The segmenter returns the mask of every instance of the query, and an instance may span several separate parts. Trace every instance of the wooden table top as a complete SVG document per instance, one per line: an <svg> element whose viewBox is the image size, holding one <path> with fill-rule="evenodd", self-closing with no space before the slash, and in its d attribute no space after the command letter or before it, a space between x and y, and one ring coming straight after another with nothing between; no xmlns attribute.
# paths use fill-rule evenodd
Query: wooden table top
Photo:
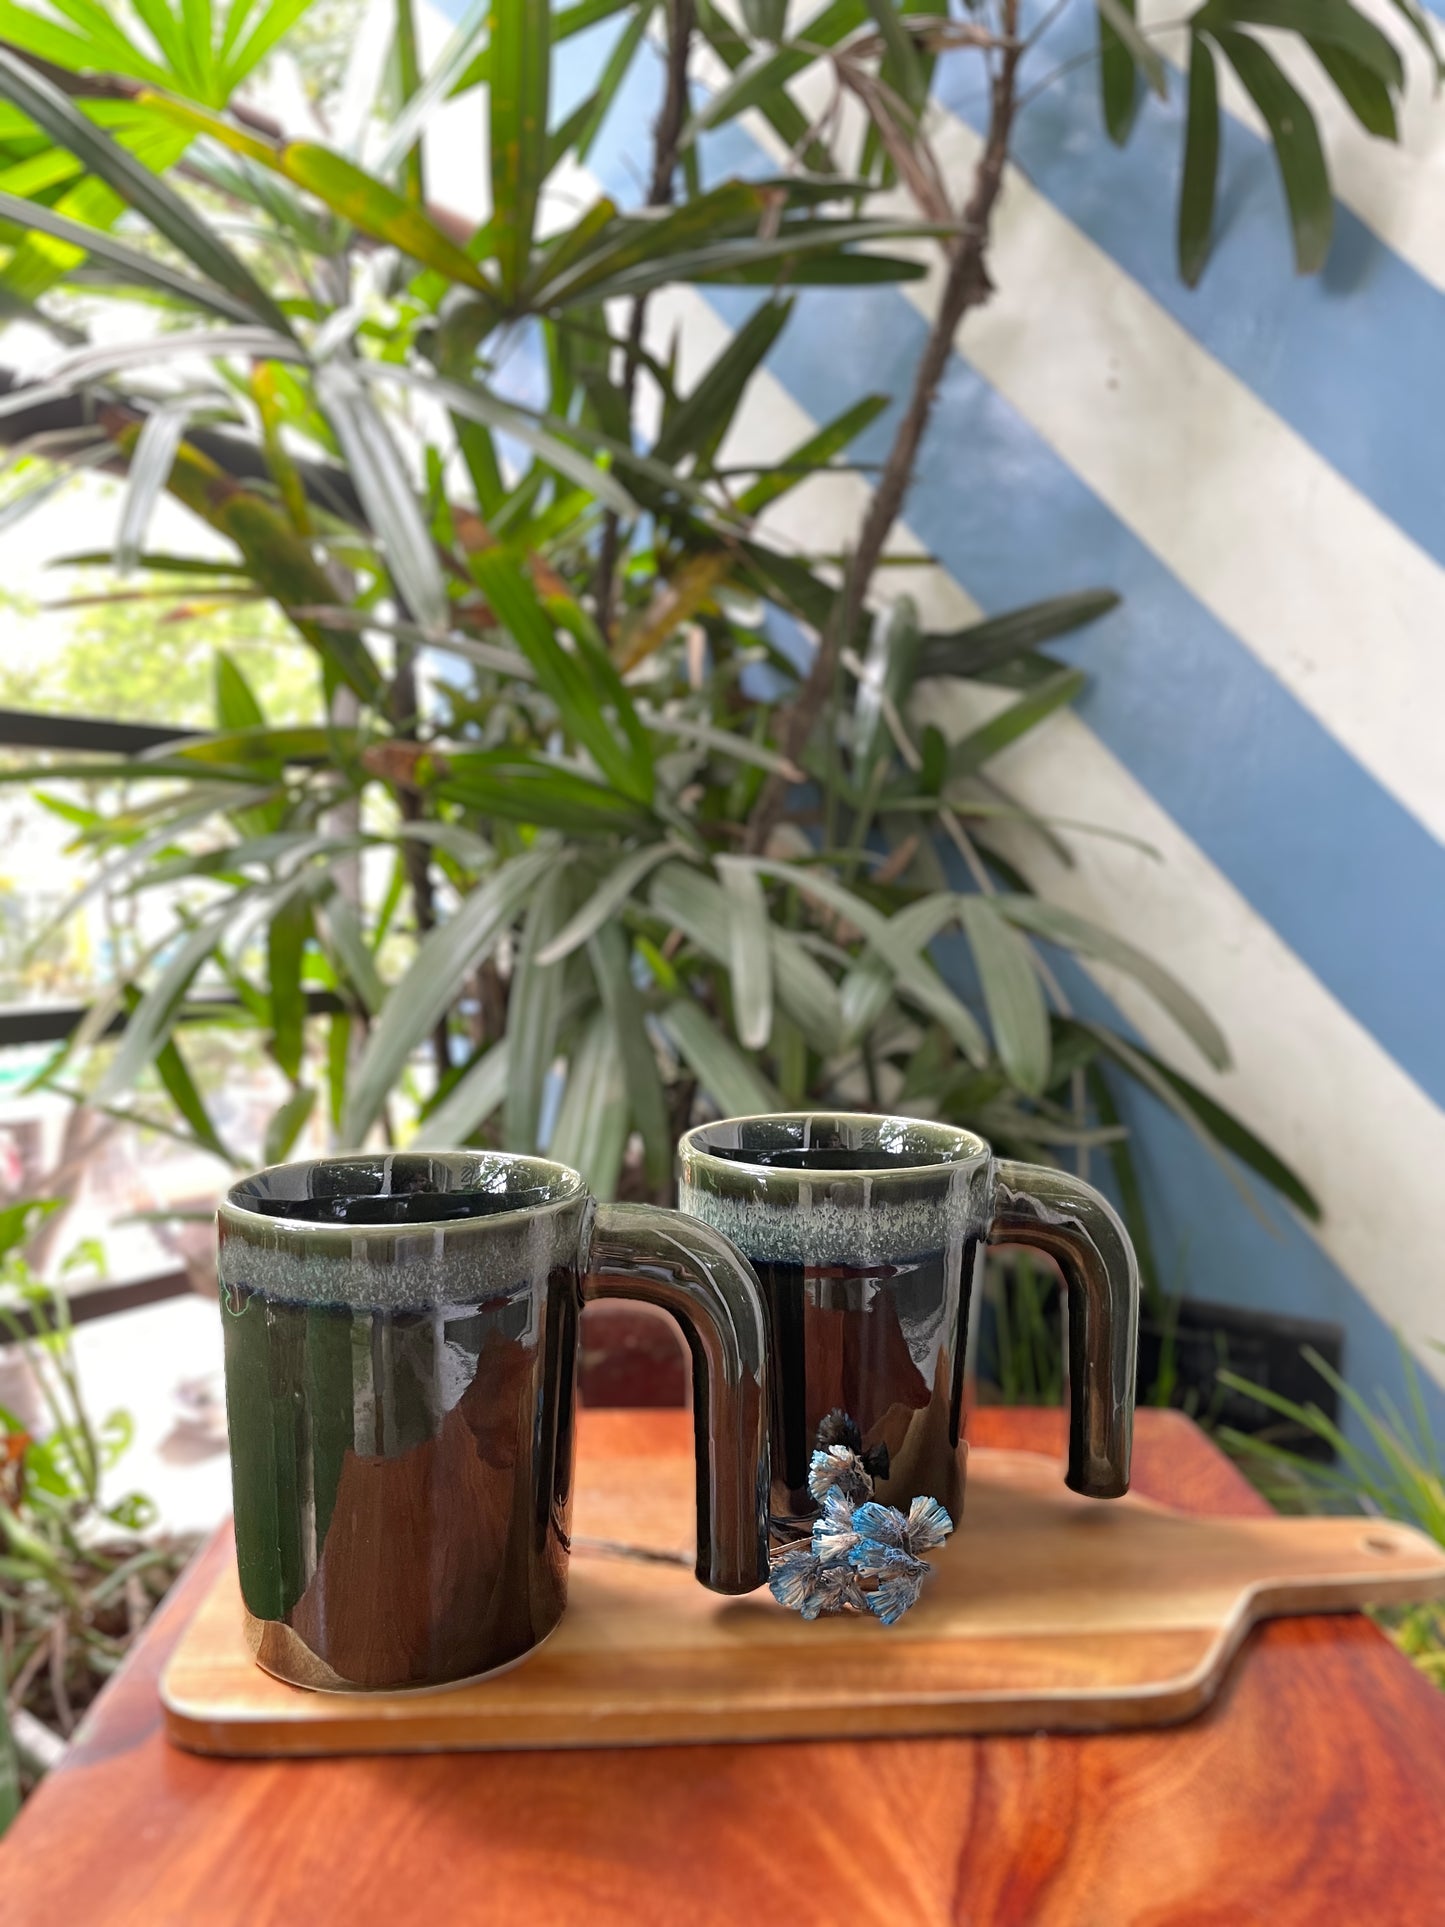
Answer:
<svg viewBox="0 0 1445 1927"><path fill-rule="evenodd" d="M174 1927L483 1922L773 1927L1027 1923L1027 1927L1182 1927L1445 1922L1445 1700L1360 1615L1280 1621L1254 1633L1217 1705L1184 1728L1118 1735L763 1745L246 1763L202 1759L173 1749L163 1737L156 1687L166 1656L230 1546L221 1533L177 1588L93 1710L67 1760L30 1801L0 1847L0 1918L7 1927ZM1263 1502L1200 1432L1177 1413L1138 1414L1134 1489L1201 1514L1259 1512ZM969 1423L978 1444L1061 1452L1062 1414L981 1409ZM675 1449L683 1413L587 1412L580 1438L605 1427L614 1450Z"/></svg>

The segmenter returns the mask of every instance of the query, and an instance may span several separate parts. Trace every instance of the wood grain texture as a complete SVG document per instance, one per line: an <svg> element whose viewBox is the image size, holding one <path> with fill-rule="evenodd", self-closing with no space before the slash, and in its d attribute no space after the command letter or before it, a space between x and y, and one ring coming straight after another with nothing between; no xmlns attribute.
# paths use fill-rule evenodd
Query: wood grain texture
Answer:
<svg viewBox="0 0 1445 1927"><path fill-rule="evenodd" d="M577 1477L570 1596L562 1626L521 1665L474 1684L423 1694L316 1693L285 1684L256 1666L234 1567L225 1567L184 1634L160 1684L171 1737L199 1752L238 1757L1028 1731L1094 1731L1181 1721L1208 1704L1251 1624L1267 1616L1421 1598L1445 1591L1445 1552L1418 1531L1362 1519L1197 1519L1136 1495L1102 1506L1068 1492L1051 1457L983 1448L970 1453L963 1525L937 1553L921 1602L893 1629L856 1615L807 1623L762 1593L727 1600L700 1588L692 1574L695 1466L690 1443L650 1458L585 1454ZM584 1548L623 1543L671 1552L685 1564L639 1563Z"/></svg>
<svg viewBox="0 0 1445 1927"><path fill-rule="evenodd" d="M230 1552L218 1539L172 1598L94 1710L70 1760L27 1807L0 1847L0 1917L15 1927L270 1927L271 1923L517 1922L529 1927L716 1927L968 1923L970 1927L1360 1927L1433 1927L1445 1917L1445 1700L1361 1617L1280 1621L1257 1630L1216 1703L1188 1727L1094 1737L1008 1737L240 1763L203 1759L169 1746L162 1733L157 1678L181 1630ZM1138 1418L1135 1490L1206 1515L1242 1516L1267 1510L1231 1466L1178 1415L1144 1412ZM581 1449L648 1453L675 1439L682 1414L647 1412L590 1416ZM1060 1452L1061 1415L981 1410L969 1422L977 1443Z"/></svg>

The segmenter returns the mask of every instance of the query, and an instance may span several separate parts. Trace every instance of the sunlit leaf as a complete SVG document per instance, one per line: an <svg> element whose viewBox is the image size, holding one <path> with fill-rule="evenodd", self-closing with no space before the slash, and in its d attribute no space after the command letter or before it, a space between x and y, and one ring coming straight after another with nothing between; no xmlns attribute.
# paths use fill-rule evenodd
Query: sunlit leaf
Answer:
<svg viewBox="0 0 1445 1927"><path fill-rule="evenodd" d="M369 522L382 544L391 576L413 616L425 627L441 631L448 625L449 605L441 567L431 533L397 445L355 371L337 361L326 362L315 371L316 393L345 453Z"/></svg>
<svg viewBox="0 0 1445 1927"><path fill-rule="evenodd" d="M1050 1081L1050 1033L1048 1011L1028 944L1004 921L988 897L971 895L960 897L957 911L973 956L998 1055L1016 1088L1031 1095L1040 1096Z"/></svg>
<svg viewBox="0 0 1445 1927"><path fill-rule="evenodd" d="M642 1136L645 1171L652 1185L662 1187L670 1176L673 1148L666 1099L651 1038L648 1032L642 1002L632 976L630 947L620 925L615 920L597 928L588 939L589 960L620 1058L632 1120Z"/></svg>
<svg viewBox="0 0 1445 1927"><path fill-rule="evenodd" d="M669 576L658 581L650 602L623 621L617 643L618 667L626 674L664 645L674 633L713 600L717 588L728 578L734 560L725 549L688 555Z"/></svg>
<svg viewBox="0 0 1445 1927"><path fill-rule="evenodd" d="M551 848L539 847L511 859L466 895L451 916L425 936L410 967L389 994L351 1081L342 1135L346 1144L359 1145L379 1114L412 1052L428 1037L456 999L466 978L486 959L556 858Z"/></svg>
<svg viewBox="0 0 1445 1927"><path fill-rule="evenodd" d="M897 597L873 616L863 668L855 693L853 750L856 781L865 787L877 763L891 753L894 742L887 723L887 710L899 708L914 680L921 645L916 604L908 597Z"/></svg>
<svg viewBox="0 0 1445 1927"><path fill-rule="evenodd" d="M485 1051L433 1107L425 1113L418 1128L417 1144L422 1147L449 1148L462 1144L501 1107L506 1095L508 1076L508 1045L504 1038Z"/></svg>
<svg viewBox="0 0 1445 1927"><path fill-rule="evenodd" d="M988 1042L977 1021L918 950L900 938L891 921L857 895L825 873L767 859L756 860L761 872L792 883L800 892L825 906L857 929L893 972L901 991L945 1027L967 1057L980 1066L988 1059Z"/></svg>
<svg viewBox="0 0 1445 1927"><path fill-rule="evenodd" d="M282 154L286 176L321 199L331 210L372 237L385 242L448 279L487 291L491 285L472 259L434 223L426 213L341 156L311 143L289 143Z"/></svg>
<svg viewBox="0 0 1445 1927"><path fill-rule="evenodd" d="M715 864L730 906L729 959L733 987L734 1023L743 1048L756 1051L765 1047L771 1034L773 1007L772 959L767 901L757 871L737 857L719 856Z"/></svg>
<svg viewBox="0 0 1445 1927"><path fill-rule="evenodd" d="M644 805L651 803L655 786L654 772L644 746L640 754L633 744L646 741L630 698L604 654L564 651L530 582L514 562L497 547L472 558L474 573L494 612L531 664L541 685L556 704L568 731L585 747L614 788Z"/></svg>
<svg viewBox="0 0 1445 1927"><path fill-rule="evenodd" d="M572 1054L555 1131L548 1149L551 1157L580 1171L594 1195L606 1199L614 1194L628 1136L629 1108L618 1043L606 1011L597 1011Z"/></svg>
<svg viewBox="0 0 1445 1927"><path fill-rule="evenodd" d="M124 148L83 115L61 91L20 58L0 46L0 96L13 102L53 139L77 155L92 172L130 203L195 266L283 336L292 332L285 315L237 256L217 239L213 225Z"/></svg>
<svg viewBox="0 0 1445 1927"><path fill-rule="evenodd" d="M515 438L541 456L551 467L589 490L599 500L623 514L635 513L637 505L626 489L593 456L576 447L535 416L502 400L479 385L463 383L393 363L364 364L359 371L367 380L396 383L424 395L451 411Z"/></svg>
<svg viewBox="0 0 1445 1927"><path fill-rule="evenodd" d="M240 323L253 319L254 309L214 283L193 278L94 227L88 226L37 202L0 191L0 221L65 242L117 272L124 281L140 287L146 287Z"/></svg>
<svg viewBox="0 0 1445 1927"><path fill-rule="evenodd" d="M135 569L160 495L165 489L189 419L189 404L159 407L145 418L131 458L128 483L116 545L114 563L117 575L124 577Z"/></svg>
<svg viewBox="0 0 1445 1927"><path fill-rule="evenodd" d="M266 1130L262 1156L267 1165L283 1162L289 1155L310 1118L316 1102L316 1091L306 1086L298 1086L272 1115Z"/></svg>
<svg viewBox="0 0 1445 1927"><path fill-rule="evenodd" d="M508 1081L503 1113L505 1148L528 1153L536 1151L544 1088L557 1053L565 974L563 968L540 966L538 955L552 942L565 921L571 899L571 878L564 863L554 864L531 899L513 969L507 1011Z"/></svg>
<svg viewBox="0 0 1445 1927"><path fill-rule="evenodd" d="M671 1041L721 1115L750 1115L779 1111L783 1104L777 1091L732 1042L720 1032L699 1004L681 998L666 1006L662 1020Z"/></svg>
<svg viewBox="0 0 1445 1927"><path fill-rule="evenodd" d="M406 745L381 745L364 753L363 762L375 775L472 807L482 814L559 830L578 837L597 837L656 828L648 812L632 798L609 788L570 765L526 751L462 752L443 754ZM395 765L393 752L405 759L403 767Z"/></svg>
<svg viewBox="0 0 1445 1927"><path fill-rule="evenodd" d="M538 953L537 962L544 966L555 965L584 944L623 907L643 880L663 861L679 854L678 847L670 841L661 841L633 852L616 865L559 932Z"/></svg>
<svg viewBox="0 0 1445 1927"><path fill-rule="evenodd" d="M551 20L550 0L495 0L492 18L488 98L493 227L496 257L505 293L512 295L523 285L529 264L539 191L547 170L547 147Z"/></svg>

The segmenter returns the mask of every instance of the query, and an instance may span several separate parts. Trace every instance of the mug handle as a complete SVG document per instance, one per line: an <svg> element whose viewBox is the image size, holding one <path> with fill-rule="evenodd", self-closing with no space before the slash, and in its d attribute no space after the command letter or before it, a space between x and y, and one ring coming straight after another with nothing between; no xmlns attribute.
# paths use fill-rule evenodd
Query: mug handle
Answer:
<svg viewBox="0 0 1445 1927"><path fill-rule="evenodd" d="M1134 1249L1120 1218L1102 1195L1082 1180L1056 1168L996 1159L993 1206L988 1242L1027 1244L1053 1258L1061 1270L1067 1295L1070 1416L1067 1486L1087 1497L1118 1498L1128 1489L1136 1376L1139 1276Z"/></svg>
<svg viewBox="0 0 1445 1927"><path fill-rule="evenodd" d="M752 1268L727 1239L698 1220L667 1209L639 1204L601 1203L595 1208L583 1268L582 1299L629 1298L659 1306L678 1320L692 1356L697 1467L697 1579L714 1591L736 1595L758 1588L769 1576L769 1502L770 1478L765 1315L760 1285Z"/></svg>

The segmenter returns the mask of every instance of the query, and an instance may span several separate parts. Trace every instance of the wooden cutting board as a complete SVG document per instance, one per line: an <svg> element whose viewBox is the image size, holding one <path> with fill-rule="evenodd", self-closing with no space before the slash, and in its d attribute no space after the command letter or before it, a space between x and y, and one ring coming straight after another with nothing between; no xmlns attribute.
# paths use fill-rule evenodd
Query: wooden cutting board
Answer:
<svg viewBox="0 0 1445 1927"><path fill-rule="evenodd" d="M938 1553L920 1604L892 1629L860 1616L805 1622L761 1592L734 1600L711 1595L691 1577L692 1458L580 1455L568 1611L557 1633L516 1668L476 1684L417 1694L324 1694L291 1687L258 1670L246 1645L234 1562L206 1598L172 1657L160 1687L170 1738L193 1751L234 1757L560 1747L1141 1727L1185 1720L1210 1702L1253 1622L1269 1616L1345 1609L1445 1595L1445 1550L1407 1527L1357 1518L1198 1518L1132 1496L1102 1504L1069 1494L1053 1461L1033 1454L976 1449L969 1458L964 1524ZM621 1558L597 1542L617 1542L685 1556L687 1564Z"/></svg>

